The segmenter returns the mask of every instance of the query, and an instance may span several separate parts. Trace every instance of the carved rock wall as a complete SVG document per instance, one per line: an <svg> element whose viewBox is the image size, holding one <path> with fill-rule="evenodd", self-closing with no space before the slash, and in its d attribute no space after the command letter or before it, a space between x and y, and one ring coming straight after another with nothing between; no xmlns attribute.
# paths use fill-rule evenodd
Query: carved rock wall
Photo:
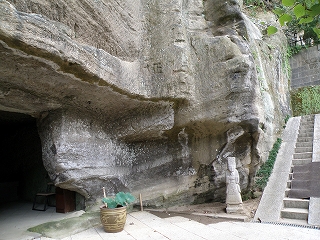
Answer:
<svg viewBox="0 0 320 240"><path fill-rule="evenodd" d="M257 167L264 161L283 124L284 116L289 113L287 76L283 73L281 63L285 46L283 38L280 34L263 40L261 32L241 11L240 2L234 1L206 0L122 1L84 0L67 2L60 0L46 1L42 0L6 1L0 0L0 110L29 114L38 119L39 134L42 142L43 161L50 176L58 186L79 192L87 198L87 206L101 197L101 188L105 186L109 194L122 190L143 194L146 204L155 206L208 201L223 201L225 197L225 184L226 156L236 156L242 190L249 190Z"/></svg>

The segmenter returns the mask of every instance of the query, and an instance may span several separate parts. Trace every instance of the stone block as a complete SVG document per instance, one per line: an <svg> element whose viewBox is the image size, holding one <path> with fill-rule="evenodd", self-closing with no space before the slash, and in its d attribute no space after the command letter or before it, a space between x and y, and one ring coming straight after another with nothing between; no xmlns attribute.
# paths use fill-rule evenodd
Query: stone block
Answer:
<svg viewBox="0 0 320 240"><path fill-rule="evenodd" d="M319 226L320 224L320 213L319 215L320 209L320 198L310 197L309 206L308 224L315 225Z"/></svg>

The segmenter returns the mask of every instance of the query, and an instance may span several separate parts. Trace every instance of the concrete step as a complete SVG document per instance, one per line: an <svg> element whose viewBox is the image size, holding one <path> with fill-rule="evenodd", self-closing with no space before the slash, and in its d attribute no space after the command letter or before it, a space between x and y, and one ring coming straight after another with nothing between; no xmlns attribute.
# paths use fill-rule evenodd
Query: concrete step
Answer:
<svg viewBox="0 0 320 240"><path fill-rule="evenodd" d="M294 153L293 155L293 159L307 159L312 158L312 152L308 152L306 153Z"/></svg>
<svg viewBox="0 0 320 240"><path fill-rule="evenodd" d="M309 159L293 159L292 162L293 165L302 165L307 164L312 162L312 158L307 158Z"/></svg>
<svg viewBox="0 0 320 240"><path fill-rule="evenodd" d="M300 125L301 126L312 125L313 127L314 123L314 119L312 120L313 119L310 119L306 120L301 120Z"/></svg>
<svg viewBox="0 0 320 240"><path fill-rule="evenodd" d="M313 151L313 147L311 146L309 147L296 147L295 149L295 153L303 153L312 152Z"/></svg>
<svg viewBox="0 0 320 240"><path fill-rule="evenodd" d="M284 208L297 208L308 209L309 207L309 200L307 199L288 198L284 198L283 201Z"/></svg>
<svg viewBox="0 0 320 240"><path fill-rule="evenodd" d="M302 116L301 119L302 122L309 121L314 121L314 117L316 116L312 115L304 115L306 116Z"/></svg>
<svg viewBox="0 0 320 240"><path fill-rule="evenodd" d="M298 137L297 140L297 142L313 142L313 137Z"/></svg>
<svg viewBox="0 0 320 240"><path fill-rule="evenodd" d="M307 220L297 219L296 219L281 218L280 217L279 222L284 223L299 225L308 225L308 221Z"/></svg>
<svg viewBox="0 0 320 240"><path fill-rule="evenodd" d="M288 197L289 191L292 189L290 188L286 188L285 191L285 198Z"/></svg>
<svg viewBox="0 0 320 240"><path fill-rule="evenodd" d="M291 188L291 184L292 180L288 180L287 183L287 188Z"/></svg>
<svg viewBox="0 0 320 240"><path fill-rule="evenodd" d="M314 133L313 135L313 132L301 132L300 134L299 132L298 138L303 137L313 137Z"/></svg>
<svg viewBox="0 0 320 240"><path fill-rule="evenodd" d="M298 219L307 220L308 218L308 209L300 208L285 208L281 210L281 217L283 218L294 219Z"/></svg>
<svg viewBox="0 0 320 240"><path fill-rule="evenodd" d="M307 186L310 186L311 182L310 180L303 180L299 181L296 181L292 184L294 184L294 188L299 189L304 189L306 185ZM292 177L299 177L297 173Z"/></svg>
<svg viewBox="0 0 320 240"><path fill-rule="evenodd" d="M311 147L312 149L313 145L313 142L297 142L296 145L296 147Z"/></svg>
<svg viewBox="0 0 320 240"><path fill-rule="evenodd" d="M299 134L302 133L314 133L314 127L303 127L299 129Z"/></svg>
<svg viewBox="0 0 320 240"><path fill-rule="evenodd" d="M308 123L313 124L314 123L314 119L301 119L300 124L300 126Z"/></svg>
<svg viewBox="0 0 320 240"><path fill-rule="evenodd" d="M314 123L312 122L308 123L306 123L302 125L300 125L299 130L299 134L301 130L313 130L314 128Z"/></svg>

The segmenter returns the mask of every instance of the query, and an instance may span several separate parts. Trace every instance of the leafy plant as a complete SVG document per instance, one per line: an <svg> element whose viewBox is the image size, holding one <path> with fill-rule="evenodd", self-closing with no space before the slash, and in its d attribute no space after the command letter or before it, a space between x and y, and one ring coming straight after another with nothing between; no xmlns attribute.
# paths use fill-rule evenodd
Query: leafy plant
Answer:
<svg viewBox="0 0 320 240"><path fill-rule="evenodd" d="M303 87L292 91L291 94L291 102L293 114L295 116L307 115L312 114L320 113L320 86L310 86L308 87Z"/></svg>
<svg viewBox="0 0 320 240"><path fill-rule="evenodd" d="M266 161L260 168L256 174L255 181L255 187L259 189L259 190L263 190L267 184L269 178L272 172L275 161L282 142L282 139L278 138L277 139L269 153L268 159Z"/></svg>
<svg viewBox="0 0 320 240"><path fill-rule="evenodd" d="M102 202L104 203L106 207L112 209L117 207L126 206L131 203L135 201L135 199L133 195L129 193L119 192L113 197L106 197L102 198Z"/></svg>
<svg viewBox="0 0 320 240"><path fill-rule="evenodd" d="M286 125L289 119L290 119L290 115L286 115L285 119L284 120L284 121Z"/></svg>
<svg viewBox="0 0 320 240"><path fill-rule="evenodd" d="M245 7L251 16L256 16L256 14L260 11L267 11L272 9L273 8L273 4L271 1L267 0L244 0L243 2L245 6Z"/></svg>
<svg viewBox="0 0 320 240"><path fill-rule="evenodd" d="M318 40L320 37L320 7L319 0L282 0L281 6L275 8L273 11L278 17L279 22L281 26L288 25L291 29L290 23L296 26L301 30L305 30L302 28L312 29ZM273 30L273 34L277 31Z"/></svg>

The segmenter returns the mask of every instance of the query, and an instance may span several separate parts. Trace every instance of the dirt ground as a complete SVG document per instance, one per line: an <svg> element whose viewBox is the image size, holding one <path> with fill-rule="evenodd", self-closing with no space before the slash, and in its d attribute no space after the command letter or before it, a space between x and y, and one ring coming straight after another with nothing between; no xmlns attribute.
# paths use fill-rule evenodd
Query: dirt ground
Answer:
<svg viewBox="0 0 320 240"><path fill-rule="evenodd" d="M205 224L209 224L216 223L224 221L251 221L253 218L260 201L261 197L256 198L248 200L243 202L243 213L234 215L232 214L226 214L226 204L217 202L195 205L181 206L171 207L167 209L145 209L148 211L157 216L162 218L166 218L176 216L180 216ZM239 218L236 217L239 216Z"/></svg>

